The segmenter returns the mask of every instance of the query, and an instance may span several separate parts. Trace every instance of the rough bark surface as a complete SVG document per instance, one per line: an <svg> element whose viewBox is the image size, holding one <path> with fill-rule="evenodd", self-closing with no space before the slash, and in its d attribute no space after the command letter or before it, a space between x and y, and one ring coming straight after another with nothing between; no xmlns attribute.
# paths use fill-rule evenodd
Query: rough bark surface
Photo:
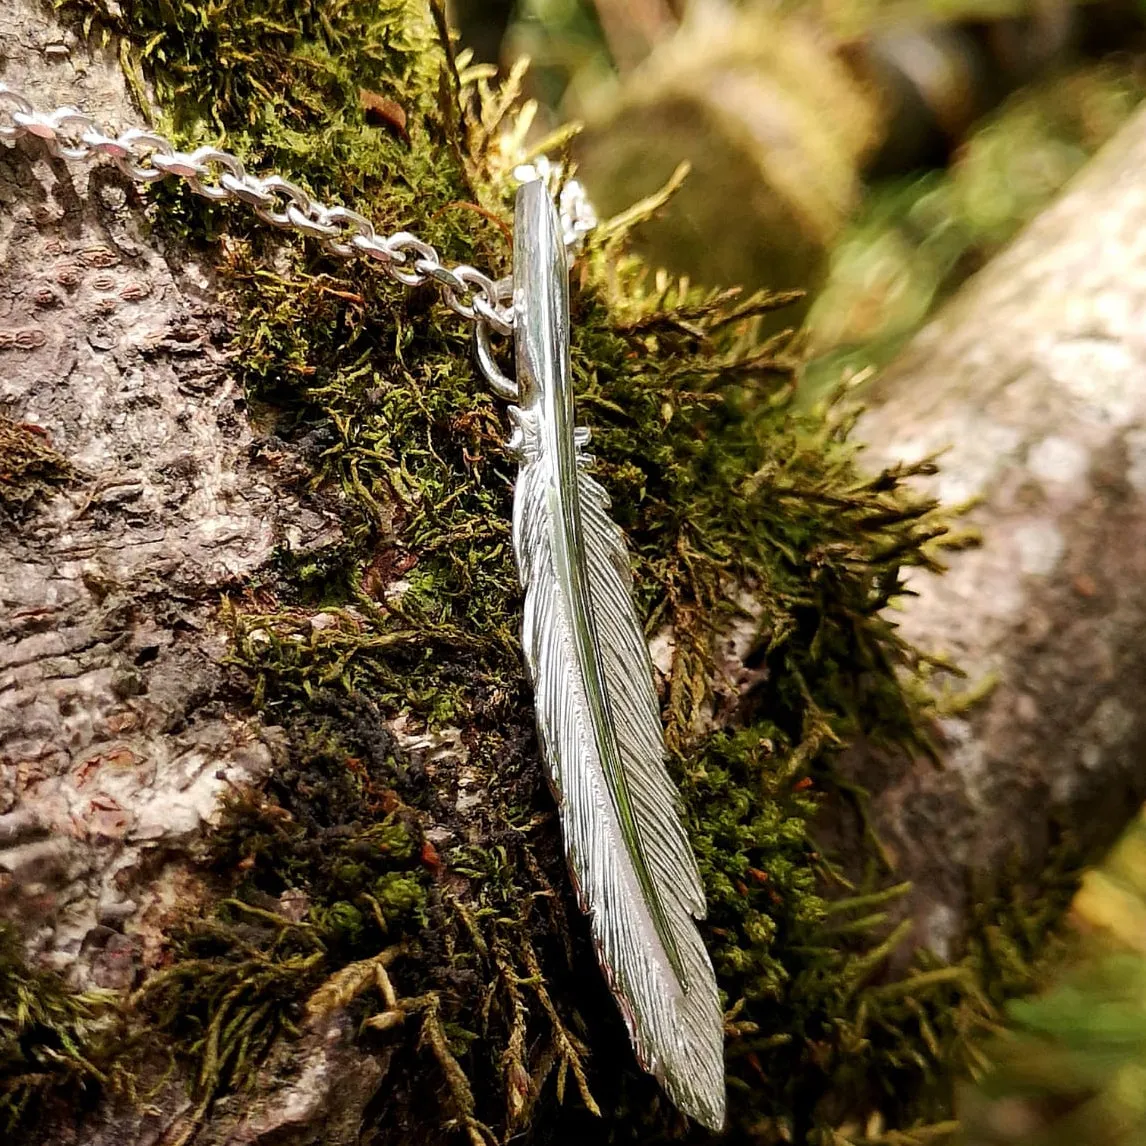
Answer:
<svg viewBox="0 0 1146 1146"><path fill-rule="evenodd" d="M332 540L338 529L290 490L290 459L259 444L217 343L223 328L209 266L186 250L163 251L149 234L139 189L110 165L78 166L51 159L37 140L0 147L0 413L66 458L75 470L72 481L0 531L0 916L18 924L33 958L63 971L77 987L127 988L157 956L171 908L194 900L196 890L186 858L228 787L258 778L270 765L275 737L229 699L220 602L283 546L310 547ZM116 59L92 54L34 0L14 0L0 11L4 82L33 96L38 108L80 103L111 129L138 124ZM112 1124L117 1141L146 1140L156 1127L134 1118ZM310 1064L317 1079L333 1062L330 1050ZM281 1110L287 1123L301 1118L302 1101Z"/></svg>
<svg viewBox="0 0 1146 1146"><path fill-rule="evenodd" d="M913 906L920 940L945 955L965 920L970 872L995 868L1018 853L1037 872L1060 828L1068 828L1086 853L1109 844L1146 795L1143 764L1146 601L1146 300L1146 117L1140 114L1125 127L1063 196L951 302L877 382L859 430L873 464L916 459L944 450L933 489L948 505L974 504L964 522L980 531L982 543L953 557L944 576L913 570L900 624L911 641L960 665L967 679L940 672L935 683L955 697L990 688L981 700L940 720L942 766L857 751L850 764L874 793L875 823L904 876L914 880Z"/></svg>

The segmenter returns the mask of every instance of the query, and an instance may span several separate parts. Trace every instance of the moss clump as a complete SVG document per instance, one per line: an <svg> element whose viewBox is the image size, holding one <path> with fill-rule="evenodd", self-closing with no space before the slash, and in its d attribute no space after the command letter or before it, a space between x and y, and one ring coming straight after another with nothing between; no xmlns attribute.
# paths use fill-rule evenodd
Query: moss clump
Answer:
<svg viewBox="0 0 1146 1146"><path fill-rule="evenodd" d="M273 569L225 605L234 633L232 660L250 679L252 702L286 732L287 753L262 794L235 801L205 858L223 890L220 905L174 938L172 967L146 986L141 1004L152 1024L185 1050L201 1116L217 1095L248 1083L268 1047L327 1004L351 1009L364 1047L400 1046L369 1115L376 1141L487 1142L525 1134L537 1141L670 1140L690 1133L635 1064L569 890L551 802L545 791L518 645L519 597L508 540L513 466L501 448L507 421L470 366L467 334L430 292L399 292L364 265L338 262L168 187L164 217L189 242L229 231L218 258L232 322L230 349L264 435L254 448L270 469L341 518L342 540L319 554L283 549ZM759 319L781 300L697 291L650 273L625 252L625 231L639 213L599 231L573 272L573 368L581 419L592 425L599 472L633 546L638 603L651 633L671 625L674 646L663 700L670 747L712 907L706 930L733 1023L729 1059L733 1128L749 1141L835 1141L837 1130L879 1115L907 1128L944 1110L941 1080L957 1033L939 1029L939 1012L989 1013L971 969L928 968L891 994L873 981L899 936L875 896L828 904L842 883L811 841L808 824L832 789L831 754L855 736L917 746L918 714L898 675L914 658L879 612L899 590L903 565L936 565L934 506L905 491L908 468L865 477L857 470L844 414L793 405L796 364L781 339L762 339ZM258 170L272 168L370 216L382 230L410 227L450 256L502 274L507 268L508 161L497 140L514 103L479 70L460 71L428 12L416 3L136 0L117 14L96 5L130 72L152 71L167 127L182 143L221 139ZM713 638L733 625L745 632L744 679L720 679ZM360 88L398 107L381 125L367 116Z"/></svg>
<svg viewBox="0 0 1146 1146"><path fill-rule="evenodd" d="M0 522L16 523L26 515L37 500L56 488L74 479L75 471L67 459L52 447L45 432L37 426L16 422L0 414Z"/></svg>
<svg viewBox="0 0 1146 1146"><path fill-rule="evenodd" d="M98 992L73 992L54 974L29 967L24 960L19 937L13 928L0 922L0 1128L12 1135L57 1103L82 1104L116 1075L109 1053L115 1017L111 996Z"/></svg>
<svg viewBox="0 0 1146 1146"><path fill-rule="evenodd" d="M265 1056L280 1035L298 1036L307 1018L307 1000L337 973L420 931L430 878L422 859L420 828L415 816L390 787L385 758L358 760L352 769L345 746L329 720L314 719L294 730L291 749L266 794L239 794L228 805L203 857L203 867L227 893L202 917L190 920L172 936L173 965L147 981L138 997L139 1012L187 1067L197 1106L191 1125L196 1125L219 1095L251 1085ZM379 1004L376 990L356 1008L361 1021Z"/></svg>

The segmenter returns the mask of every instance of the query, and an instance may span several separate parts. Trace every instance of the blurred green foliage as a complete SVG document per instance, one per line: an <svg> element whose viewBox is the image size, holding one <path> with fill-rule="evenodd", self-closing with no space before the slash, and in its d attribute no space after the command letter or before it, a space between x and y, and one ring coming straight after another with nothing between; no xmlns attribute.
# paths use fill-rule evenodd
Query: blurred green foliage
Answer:
<svg viewBox="0 0 1146 1146"><path fill-rule="evenodd" d="M1071 911L1078 932L1067 967L1054 987L1034 998L1012 1002L1007 1010L1013 1029L986 1049L994 1067L978 1087L967 1087L961 1102L964 1146L1136 1146L1146 1140L1146 819L1139 817L1100 868L1086 874Z"/></svg>
<svg viewBox="0 0 1146 1146"><path fill-rule="evenodd" d="M871 187L860 215L845 230L833 248L827 282L815 297L806 325L813 358L804 376L807 390L815 395L836 384L844 371L856 372L886 363L940 301L983 264L1056 195L1095 150L1110 138L1146 93L1142 74L1126 60L1087 66L1019 92L971 135L948 169Z"/></svg>

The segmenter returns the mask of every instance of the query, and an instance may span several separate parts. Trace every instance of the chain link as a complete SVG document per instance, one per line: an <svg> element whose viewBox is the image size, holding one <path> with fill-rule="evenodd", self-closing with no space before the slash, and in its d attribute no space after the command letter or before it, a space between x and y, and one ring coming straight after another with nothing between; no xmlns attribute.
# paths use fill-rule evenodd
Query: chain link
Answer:
<svg viewBox="0 0 1146 1146"><path fill-rule="evenodd" d="M211 201L238 200L251 207L258 218L275 227L298 232L315 239L326 250L339 258L367 257L398 282L411 288L431 281L438 286L447 305L455 313L483 329L505 335L513 333L513 312L507 280L496 281L470 265L445 266L433 246L404 231L381 237L367 218L345 207L326 205L297 185L276 174L261 179L247 172L240 158L214 147L201 147L191 152L178 151L165 137L144 129L130 129L116 137L106 134L91 116L68 106L46 113L40 112L19 92L0 82L0 141L12 142L28 134L42 139L52 154L75 163L105 155L124 173L136 182L149 183L171 176L183 178L194 193Z"/></svg>

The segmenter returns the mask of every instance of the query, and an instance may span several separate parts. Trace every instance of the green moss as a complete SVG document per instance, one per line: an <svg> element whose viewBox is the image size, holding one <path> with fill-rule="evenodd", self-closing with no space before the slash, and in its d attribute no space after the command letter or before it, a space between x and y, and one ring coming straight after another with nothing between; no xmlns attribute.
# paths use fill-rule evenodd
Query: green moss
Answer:
<svg viewBox="0 0 1146 1146"><path fill-rule="evenodd" d="M54 489L75 479L75 471L65 457L52 447L45 432L37 426L16 422L0 414L0 522L15 522L21 520L38 500Z"/></svg>
<svg viewBox="0 0 1146 1146"><path fill-rule="evenodd" d="M418 910L425 903L425 891L417 880L395 873L389 873L378 880L374 887L374 894L386 911L399 915L404 915Z"/></svg>
<svg viewBox="0 0 1146 1146"><path fill-rule="evenodd" d="M0 922L0 1125L7 1134L14 1134L56 1104L81 1105L115 1078L116 1070L107 1053L115 1017L111 995L98 992L73 991L54 973L29 967L23 957L19 938L14 929Z"/></svg>
<svg viewBox="0 0 1146 1146"><path fill-rule="evenodd" d="M223 920L202 920L173 936L175 964L151 978L136 1006L158 1046L188 1066L190 1089L197 1104L193 1124L203 1117L216 1095L251 1084L259 1063L282 1034L298 1035L304 998L321 982L325 951L323 935L342 938L335 927L320 933L315 927L275 918L270 911L257 912L239 900L224 905Z"/></svg>
<svg viewBox="0 0 1146 1146"><path fill-rule="evenodd" d="M232 661L250 683L250 701L285 732L286 754L263 792L235 798L204 858L224 898L173 938L173 966L146 986L140 1003L152 1026L186 1058L201 1116L218 1094L247 1084L274 1041L295 1032L314 999L340 999L359 1021L363 1047L400 1046L369 1115L384 1141L530 1133L535 1141L670 1140L688 1131L635 1063L573 900L538 754L518 641L520 598L508 543L513 465L503 450L507 419L471 367L467 333L431 292L401 292L361 263L341 263L176 187L163 187L163 225L192 244L227 235L214 252L232 322L229 348L263 434L254 451L276 477L340 518L342 539L319 553L284 549L258 582L224 604L233 633ZM762 340L757 320L779 300L700 292L651 274L624 250L624 227L602 228L574 271L573 368L581 419L592 425L599 472L633 547L638 604L651 632L671 624L675 644L663 702L670 747L712 910L705 929L734 1027L728 1057L733 1129L748 1141L824 1141L877 1111L892 1126L942 1125L953 1048L992 1010L974 967L921 966L904 987L877 981L899 938L877 884L840 902L841 881L810 839L809 823L834 789L831 756L854 737L924 749L917 706L901 675L915 660L880 611L899 592L904 565L936 566L943 525L903 482L926 465L864 477L856 467L845 414L793 405L797 365L782 339ZM223 140L257 171L274 169L364 213L386 231L409 227L454 259L505 272L508 187L495 138L510 100L455 72L423 7L394 0L136 0L93 24L114 39L129 70L154 76L165 128L183 143ZM751 683L729 690L716 676L712 637L733 623L747 630ZM373 90L403 108L404 130L368 122L358 88ZM415 734L460 726L458 751L427 759ZM751 588L750 615L730 598L736 586ZM442 1108L441 1126L417 1111ZM414 740L394 736L398 717Z"/></svg>

